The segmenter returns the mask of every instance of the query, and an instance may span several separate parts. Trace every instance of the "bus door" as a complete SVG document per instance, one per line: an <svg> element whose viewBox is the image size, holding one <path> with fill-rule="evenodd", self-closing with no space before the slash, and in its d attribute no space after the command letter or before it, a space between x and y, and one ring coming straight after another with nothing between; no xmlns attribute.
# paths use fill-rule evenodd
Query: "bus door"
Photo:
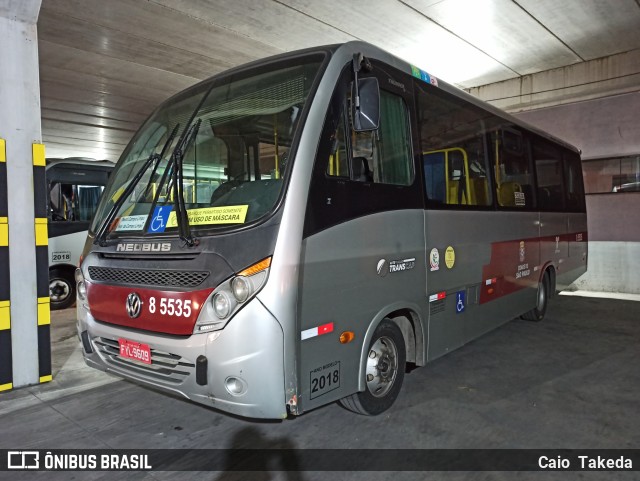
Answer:
<svg viewBox="0 0 640 481"><path fill-rule="evenodd" d="M355 132L350 119L353 72L351 64L346 65L330 102L318 147L311 182L305 220L302 251L298 314L301 335L299 373L299 400L304 411L359 391L361 361L368 348L365 344L367 333L386 316L399 310L419 306L424 297L424 231L421 186L415 171L411 130L412 87L410 77L372 60L373 70L360 72L360 78L377 78L380 95L380 120L378 129ZM341 333L353 333L351 342L340 343Z"/></svg>
<svg viewBox="0 0 640 481"><path fill-rule="evenodd" d="M541 263L551 262L555 265L557 273L562 273L564 265L569 255L567 232L568 215L565 211L565 204L562 155L560 150L541 138L534 138L532 142L532 153L536 172L538 189L537 195L540 217Z"/></svg>
<svg viewBox="0 0 640 481"><path fill-rule="evenodd" d="M515 317L520 315L523 303L530 304L534 302L540 275L541 264L540 255L540 220L536 205L535 178L531 160L529 138L514 126L504 126L491 135L494 160L495 189L497 203L499 227L496 231L496 238L505 240L492 244L492 264L494 271L489 273L494 297L508 297L512 300L503 302L501 308L506 314Z"/></svg>

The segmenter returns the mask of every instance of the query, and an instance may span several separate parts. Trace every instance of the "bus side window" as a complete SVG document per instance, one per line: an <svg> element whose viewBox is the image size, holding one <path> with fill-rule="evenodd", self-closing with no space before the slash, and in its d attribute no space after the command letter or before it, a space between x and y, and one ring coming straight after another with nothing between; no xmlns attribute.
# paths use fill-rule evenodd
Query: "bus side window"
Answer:
<svg viewBox="0 0 640 481"><path fill-rule="evenodd" d="M413 181L413 166L409 125L409 117L407 108L402 98L381 89L380 106L381 119L377 137L373 135L372 144L376 149L374 153L372 169L374 182L399 185L410 185Z"/></svg>
<svg viewBox="0 0 640 481"><path fill-rule="evenodd" d="M349 178L349 161L347 151L345 132L345 122L344 113L340 115L338 127L332 139L332 146L326 173L330 176Z"/></svg>
<svg viewBox="0 0 640 481"><path fill-rule="evenodd" d="M492 141L494 148L495 162L496 196L499 207L532 208L534 204L534 179L523 135L520 131L510 128L504 128L492 134Z"/></svg>
<svg viewBox="0 0 640 481"><path fill-rule="evenodd" d="M441 203L446 203L446 189L445 166L445 151L437 151L435 152L423 154L425 184L428 198L433 201Z"/></svg>
<svg viewBox="0 0 640 481"><path fill-rule="evenodd" d="M90 221L95 213L101 194L104 188L103 186L79 185L76 188L78 203L77 209L78 215L75 220L84 221Z"/></svg>
<svg viewBox="0 0 640 481"><path fill-rule="evenodd" d="M366 182L377 182L378 169L374 178L374 167L378 162L377 160L380 156L377 138L377 132L352 132L352 134L351 179L355 181Z"/></svg>
<svg viewBox="0 0 640 481"><path fill-rule="evenodd" d="M74 190L74 186L71 184L65 184L57 182L51 184L49 189L51 217L52 221L71 221L76 220L76 214L74 206L75 201Z"/></svg>
<svg viewBox="0 0 640 481"><path fill-rule="evenodd" d="M564 206L564 195L562 165L562 159L560 151L542 139L534 139L532 149L537 178L538 192L538 207L542 210L563 210Z"/></svg>
<svg viewBox="0 0 640 481"><path fill-rule="evenodd" d="M581 161L579 155L572 153L568 153L564 155L565 176L566 206L568 210L576 212L584 212L585 208L584 189L581 168Z"/></svg>
<svg viewBox="0 0 640 481"><path fill-rule="evenodd" d="M385 91L381 91L381 117L380 126L377 131L357 132L349 129L349 139L345 137L346 127L345 115L341 114L337 130L332 139L333 143L326 172L327 176L349 178L354 181L379 183L399 185L410 185L413 181L413 167L411 152L408 111L402 98ZM351 155L348 157L349 145L351 146Z"/></svg>
<svg viewBox="0 0 640 481"><path fill-rule="evenodd" d="M428 201L432 206L491 206L493 201L491 193L488 158L485 134L486 125L492 121L484 112L453 97L449 97L430 86L419 85L417 90L418 98L419 120L425 188Z"/></svg>

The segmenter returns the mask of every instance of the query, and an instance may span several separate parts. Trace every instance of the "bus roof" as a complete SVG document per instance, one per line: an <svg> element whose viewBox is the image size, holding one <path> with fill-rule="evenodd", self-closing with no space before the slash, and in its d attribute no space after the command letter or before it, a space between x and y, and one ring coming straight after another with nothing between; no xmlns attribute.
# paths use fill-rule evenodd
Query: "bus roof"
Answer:
<svg viewBox="0 0 640 481"><path fill-rule="evenodd" d="M578 153L582 153L579 149L571 144L500 109L486 102L481 100L443 80L438 77L435 82L431 81L434 77L418 67L411 64L395 56L376 46L360 41L352 41L336 46L328 46L324 48L337 52L344 49L350 58L354 53L361 52L366 56L372 57L389 64L407 73L420 80L487 111L516 125L562 145Z"/></svg>
<svg viewBox="0 0 640 481"><path fill-rule="evenodd" d="M111 169L115 167L115 163L107 160L100 160L84 157L71 157L67 158L46 158L46 170L54 167L67 165L72 166L88 166L96 168Z"/></svg>
<svg viewBox="0 0 640 481"><path fill-rule="evenodd" d="M560 144L579 154L582 153L577 147L494 106L477 98L445 81L438 78L435 83L428 80L437 79L418 67L374 45L360 41L351 41L340 44L333 44L292 51L260 59L234 67L195 84L182 91L177 93L158 106L158 107L176 97L183 95L189 91L197 89L203 84L211 81L216 78L259 67L272 62L284 60L307 54L322 53L340 57L346 62L353 58L353 54L360 53L367 57L373 58L388 64L414 77L476 106L489 112L494 115L552 141Z"/></svg>

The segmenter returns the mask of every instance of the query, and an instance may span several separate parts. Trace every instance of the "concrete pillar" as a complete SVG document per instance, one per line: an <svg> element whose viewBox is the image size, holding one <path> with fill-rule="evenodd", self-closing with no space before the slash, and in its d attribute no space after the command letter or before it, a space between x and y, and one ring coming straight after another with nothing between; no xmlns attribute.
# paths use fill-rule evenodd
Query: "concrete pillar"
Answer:
<svg viewBox="0 0 640 481"><path fill-rule="evenodd" d="M36 24L41 4L41 0L0 0L0 120L0 252L0 304L0 390L49 381L51 377L49 326L49 299L47 275L47 239L46 204L42 202L46 194L44 148L41 135L37 29Z"/></svg>

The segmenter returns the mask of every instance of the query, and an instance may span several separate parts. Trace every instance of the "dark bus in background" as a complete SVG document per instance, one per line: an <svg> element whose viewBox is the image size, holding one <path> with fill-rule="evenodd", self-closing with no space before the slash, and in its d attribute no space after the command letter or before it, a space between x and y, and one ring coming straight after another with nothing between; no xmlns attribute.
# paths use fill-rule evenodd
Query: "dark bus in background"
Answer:
<svg viewBox="0 0 640 481"><path fill-rule="evenodd" d="M63 309L69 307L75 302L76 296L74 274L86 239L88 227L97 207L102 191L115 164L108 161L101 161L85 158L67 158L63 159L47 159L46 172L48 212L49 260L50 304L52 309Z"/></svg>

